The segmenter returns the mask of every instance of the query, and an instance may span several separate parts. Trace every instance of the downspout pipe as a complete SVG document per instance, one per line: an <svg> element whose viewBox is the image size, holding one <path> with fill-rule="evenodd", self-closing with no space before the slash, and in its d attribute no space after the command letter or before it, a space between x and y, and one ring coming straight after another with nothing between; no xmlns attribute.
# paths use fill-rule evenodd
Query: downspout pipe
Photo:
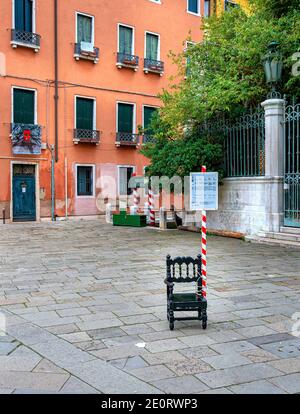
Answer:
<svg viewBox="0 0 300 414"><path fill-rule="evenodd" d="M54 145L52 145L50 146L51 156L51 217L52 221L55 221L55 152Z"/></svg>
<svg viewBox="0 0 300 414"><path fill-rule="evenodd" d="M55 74L54 78L55 78L54 84L55 82L55 92L54 96L55 110L55 121L54 119L55 126L54 124L55 132L55 162L57 163L59 159L59 152L58 143L59 139L58 134L59 134L58 127L58 102L59 98L58 77L58 0L54 0L54 58Z"/></svg>

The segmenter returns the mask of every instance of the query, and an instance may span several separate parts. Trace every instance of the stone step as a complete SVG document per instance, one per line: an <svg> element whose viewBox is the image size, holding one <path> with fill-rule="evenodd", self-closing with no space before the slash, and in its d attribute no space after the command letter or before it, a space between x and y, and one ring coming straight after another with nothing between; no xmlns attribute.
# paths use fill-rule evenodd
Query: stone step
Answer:
<svg viewBox="0 0 300 414"><path fill-rule="evenodd" d="M291 241L300 242L300 234L286 233L267 232L261 232L257 234L258 237L274 239L281 241Z"/></svg>
<svg viewBox="0 0 300 414"><path fill-rule="evenodd" d="M300 236L300 228L292 227L281 227L280 230L281 233L284 233L295 234Z"/></svg>
<svg viewBox="0 0 300 414"><path fill-rule="evenodd" d="M300 249L300 241L290 240L281 239L265 237L255 236L247 236L246 235L245 240L249 242L257 243L269 245L275 245L283 247L295 248ZM280 234L282 233L277 233Z"/></svg>

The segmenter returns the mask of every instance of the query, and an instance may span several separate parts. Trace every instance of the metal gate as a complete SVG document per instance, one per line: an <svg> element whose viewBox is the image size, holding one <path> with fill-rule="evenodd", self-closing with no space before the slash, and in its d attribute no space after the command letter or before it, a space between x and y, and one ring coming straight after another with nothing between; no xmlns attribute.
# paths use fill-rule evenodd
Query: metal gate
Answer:
<svg viewBox="0 0 300 414"><path fill-rule="evenodd" d="M300 227L300 104L296 104L295 100L291 105L287 105L285 109L285 177L284 186L285 202L284 225L290 227Z"/></svg>

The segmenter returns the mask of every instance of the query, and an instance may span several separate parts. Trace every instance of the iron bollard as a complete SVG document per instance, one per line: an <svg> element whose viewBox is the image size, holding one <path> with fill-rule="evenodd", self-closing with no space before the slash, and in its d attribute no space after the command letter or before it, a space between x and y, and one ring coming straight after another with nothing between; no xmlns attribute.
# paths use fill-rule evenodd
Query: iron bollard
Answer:
<svg viewBox="0 0 300 414"><path fill-rule="evenodd" d="M2 213L3 219L3 223L4 225L6 220L5 213L5 208L3 208Z"/></svg>

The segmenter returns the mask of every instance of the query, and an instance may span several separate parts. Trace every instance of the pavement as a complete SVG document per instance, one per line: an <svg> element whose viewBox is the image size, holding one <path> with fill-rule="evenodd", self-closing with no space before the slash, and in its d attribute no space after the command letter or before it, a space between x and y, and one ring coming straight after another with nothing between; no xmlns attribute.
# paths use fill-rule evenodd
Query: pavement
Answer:
<svg viewBox="0 0 300 414"><path fill-rule="evenodd" d="M175 330L170 332L166 316L165 259L166 254L195 256L199 253L201 242L199 234L179 231L113 227L99 220L35 223L0 225L0 324L6 324L5 332L0 333L0 394L63 393L156 394L160 393L227 394L261 393L276 394L300 393L300 251L276 246L254 245L239 240L210 236L208 240L208 327L205 332L198 321L175 322Z"/></svg>

